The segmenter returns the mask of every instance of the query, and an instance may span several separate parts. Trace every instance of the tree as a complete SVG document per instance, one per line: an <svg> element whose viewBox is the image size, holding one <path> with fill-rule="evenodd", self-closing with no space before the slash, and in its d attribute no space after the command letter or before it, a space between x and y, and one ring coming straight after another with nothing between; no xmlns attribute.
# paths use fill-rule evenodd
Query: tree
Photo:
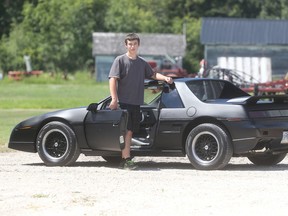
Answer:
<svg viewBox="0 0 288 216"><path fill-rule="evenodd" d="M4 35L8 36L10 31L11 25L14 21L14 23L19 23L22 21L23 17L21 13L22 13L23 3L24 3L23 0L0 0L0 38Z"/></svg>
<svg viewBox="0 0 288 216"><path fill-rule="evenodd" d="M105 21L105 26L108 31L121 32L144 32L149 33L158 31L160 27L160 23L151 9L156 6L154 1L150 0L140 0L136 1L126 0L121 0L117 1L109 1L110 3L106 14Z"/></svg>
<svg viewBox="0 0 288 216"><path fill-rule="evenodd" d="M200 42L201 17L229 17L283 19L288 18L288 0L282 0L208 0L134 0L61 0L0 0L0 65L4 71L24 68L23 55L30 55L33 68L49 71L54 71L58 70L72 72L82 68L87 63L92 61L92 32L123 32L156 33L168 33L183 34L183 24L186 23L186 33L187 47L184 65L189 72L196 72L199 68L199 62L203 57L203 47Z"/></svg>
<svg viewBox="0 0 288 216"><path fill-rule="evenodd" d="M6 53L13 53L17 50L14 60L20 59L19 56L27 55L31 56L32 61L34 68L48 70L74 71L80 68L84 67L85 63L91 56L92 32L96 30L103 30L103 19L106 8L106 0L100 0L95 1L91 0L73 0L75 1L65 0L62 1L54 0L48 1L39 1L37 5L27 2L24 5L23 14L24 18L22 23L14 26L9 40L5 42L11 45L7 48Z"/></svg>
<svg viewBox="0 0 288 216"><path fill-rule="evenodd" d="M271 19L287 19L288 17L288 1L286 0L276 0L272 1L266 0L262 0L260 5L259 6L261 9L259 16L260 18Z"/></svg>

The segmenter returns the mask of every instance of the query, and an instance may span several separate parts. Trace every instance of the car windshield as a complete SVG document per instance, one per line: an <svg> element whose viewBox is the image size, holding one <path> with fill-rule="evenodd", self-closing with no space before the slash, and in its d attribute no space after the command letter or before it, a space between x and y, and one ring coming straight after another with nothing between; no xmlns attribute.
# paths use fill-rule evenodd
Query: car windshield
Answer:
<svg viewBox="0 0 288 216"><path fill-rule="evenodd" d="M187 82L187 85L192 92L193 92L196 97L202 101L212 100L219 99L229 99L238 97L249 96L249 94L243 91L239 88L232 84L232 83L220 80L195 80Z"/></svg>

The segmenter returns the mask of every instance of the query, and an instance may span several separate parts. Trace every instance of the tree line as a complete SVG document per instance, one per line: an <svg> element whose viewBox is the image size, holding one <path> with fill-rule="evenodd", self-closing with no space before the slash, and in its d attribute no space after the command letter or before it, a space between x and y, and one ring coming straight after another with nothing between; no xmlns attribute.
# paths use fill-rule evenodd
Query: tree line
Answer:
<svg viewBox="0 0 288 216"><path fill-rule="evenodd" d="M31 57L33 70L56 71L73 73L78 70L85 70L93 64L92 49L92 32L127 32L150 33L167 33L182 34L184 23L186 27L187 50L184 59L184 68L191 72L198 70L199 62L203 57L203 47L200 42L201 17L229 17L275 19L288 19L288 0L190 0L83 0L0 0L0 71L7 72L11 70L25 70L25 65L23 59L24 54Z"/></svg>

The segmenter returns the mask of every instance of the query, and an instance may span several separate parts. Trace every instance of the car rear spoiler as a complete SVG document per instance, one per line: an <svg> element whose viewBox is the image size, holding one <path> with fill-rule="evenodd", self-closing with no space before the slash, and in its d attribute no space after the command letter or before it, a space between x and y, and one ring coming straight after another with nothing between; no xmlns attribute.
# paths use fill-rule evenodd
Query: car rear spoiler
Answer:
<svg viewBox="0 0 288 216"><path fill-rule="evenodd" d="M244 97L234 98L227 101L229 103L240 104L244 104L251 105L256 104L261 101L270 101L271 103L284 104L288 104L288 95L263 95L259 96L252 96Z"/></svg>

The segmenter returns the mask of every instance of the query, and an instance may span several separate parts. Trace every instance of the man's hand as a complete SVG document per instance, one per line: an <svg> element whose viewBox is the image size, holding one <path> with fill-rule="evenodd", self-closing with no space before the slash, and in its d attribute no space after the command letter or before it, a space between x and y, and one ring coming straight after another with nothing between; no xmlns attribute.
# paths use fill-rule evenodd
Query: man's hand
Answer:
<svg viewBox="0 0 288 216"><path fill-rule="evenodd" d="M167 82L168 84L172 84L174 82L172 78L167 76L165 76L161 74L156 72L157 73L153 73L155 74L150 78L156 79L154 80L159 80Z"/></svg>
<svg viewBox="0 0 288 216"><path fill-rule="evenodd" d="M118 109L118 104L117 100L113 100L113 98L109 106L109 107L111 110L115 110Z"/></svg>
<svg viewBox="0 0 288 216"><path fill-rule="evenodd" d="M172 84L174 82L172 78L171 77L167 77L166 75L165 80L166 82L170 84Z"/></svg>

